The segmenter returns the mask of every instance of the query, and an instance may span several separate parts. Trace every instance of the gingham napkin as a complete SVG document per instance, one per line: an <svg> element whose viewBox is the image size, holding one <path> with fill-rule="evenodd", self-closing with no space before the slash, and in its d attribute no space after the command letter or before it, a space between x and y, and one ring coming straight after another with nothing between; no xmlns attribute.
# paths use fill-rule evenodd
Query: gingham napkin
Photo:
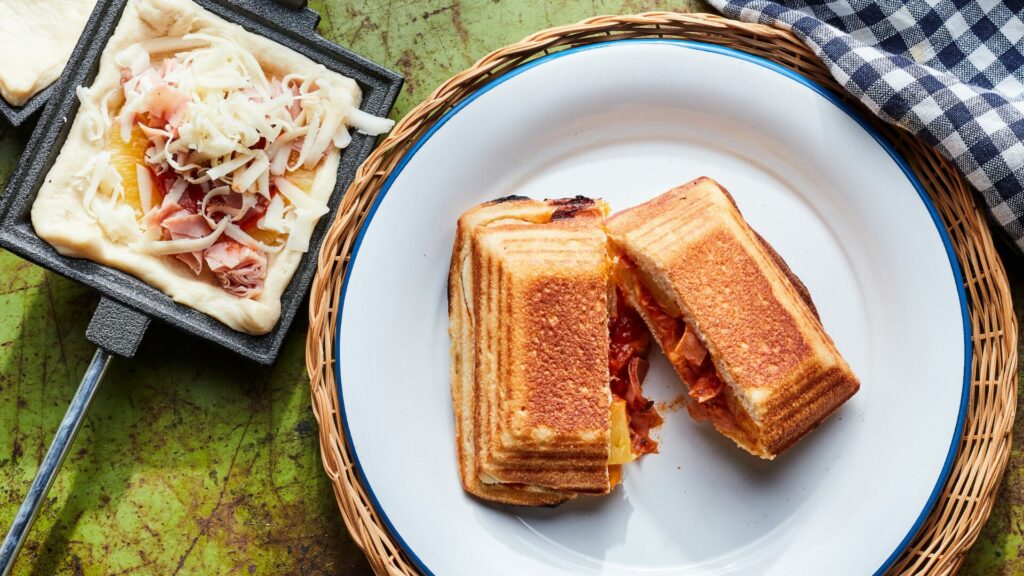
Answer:
<svg viewBox="0 0 1024 576"><path fill-rule="evenodd" d="M952 161L982 195L992 217L1019 249L1024 251L1024 47L1024 0L994 1L941 0L900 2L854 0L823 2L748 0L707 0L728 17L790 29L828 66L834 78L881 119L911 131Z"/></svg>

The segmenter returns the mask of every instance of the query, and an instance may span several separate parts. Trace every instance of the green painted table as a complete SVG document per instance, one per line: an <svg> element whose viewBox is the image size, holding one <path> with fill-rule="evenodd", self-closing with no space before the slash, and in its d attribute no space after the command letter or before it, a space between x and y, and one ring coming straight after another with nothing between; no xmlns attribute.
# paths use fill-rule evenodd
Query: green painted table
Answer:
<svg viewBox="0 0 1024 576"><path fill-rule="evenodd" d="M297 321L275 368L263 369L240 362L225 362L223 353L156 323L135 360L114 363L27 542L15 571L18 576L145 574L366 574L369 567L346 533L320 462L303 356L305 321ZM83 333L97 298L95 294L0 250L0 524L6 531L93 352ZM321 0L310 4L324 16L319 31L327 38L402 72L408 80L392 117L399 118L441 82L488 52L540 29L599 14L639 12L652 9L695 11L703 6L692 1L600 0L567 2L552 0L423 2L411 1L370 3ZM1015 451L995 511L967 564L966 575L1024 573L1024 452ZM0 127L0 182L6 182L29 133ZM1017 302L1024 293L1024 272L1018 259L1009 262ZM1014 429L1015 441L1024 433L1024 424Z"/></svg>

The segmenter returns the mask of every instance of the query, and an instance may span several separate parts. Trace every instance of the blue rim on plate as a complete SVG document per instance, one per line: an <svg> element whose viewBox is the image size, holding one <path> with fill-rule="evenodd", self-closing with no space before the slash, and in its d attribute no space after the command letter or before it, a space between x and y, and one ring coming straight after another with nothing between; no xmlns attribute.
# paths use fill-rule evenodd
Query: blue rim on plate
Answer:
<svg viewBox="0 0 1024 576"><path fill-rule="evenodd" d="M943 242L957 287L964 329L964 372L959 411L946 459L927 502L912 527L874 574L881 574L891 566L923 524L937 500L955 459L967 412L972 352L970 324L963 278L951 241L934 205L921 184L903 158L884 137L850 106L829 90L797 73L774 62L733 49L699 42L667 39L625 39L581 46L548 55L520 66L493 80L466 98L446 113L424 134L415 143L389 175L372 205L354 243L340 297L335 332L340 333L349 279L353 273L361 243L381 202L394 182L414 155L449 120L479 97L508 80L526 71L553 60L586 51L611 47L623 42L663 44L727 56L752 63L787 77L819 94L849 116L879 144L900 168L914 187L929 213ZM434 574L414 552L391 522L362 471L357 451L351 439L343 397L340 363L336 361L333 370L336 379L341 422L347 443L352 455L357 473L374 508L389 532L417 568L425 574ZM335 341L335 359L340 358L340 343Z"/></svg>

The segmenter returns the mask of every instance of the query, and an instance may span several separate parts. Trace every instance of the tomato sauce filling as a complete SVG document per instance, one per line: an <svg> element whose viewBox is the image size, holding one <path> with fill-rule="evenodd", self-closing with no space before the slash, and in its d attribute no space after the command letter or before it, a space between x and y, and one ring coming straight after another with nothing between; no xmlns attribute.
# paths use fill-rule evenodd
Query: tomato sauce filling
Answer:
<svg viewBox="0 0 1024 576"><path fill-rule="evenodd" d="M662 419L654 407L654 402L643 395L642 386L648 367L647 356L650 346L650 337L642 319L636 311L627 305L621 294L617 294L615 312L609 319L610 348L609 353L609 367L611 390L616 397L626 402L626 412L629 420L630 436L632 451L637 456L658 451L658 443L650 438L650 429L661 424Z"/></svg>

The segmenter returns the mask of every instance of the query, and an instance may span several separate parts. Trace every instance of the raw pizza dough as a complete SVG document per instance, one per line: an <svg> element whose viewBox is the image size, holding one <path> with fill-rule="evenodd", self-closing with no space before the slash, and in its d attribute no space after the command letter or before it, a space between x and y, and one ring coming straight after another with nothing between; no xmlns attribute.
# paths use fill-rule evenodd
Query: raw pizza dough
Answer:
<svg viewBox="0 0 1024 576"><path fill-rule="evenodd" d="M21 106L33 96L56 80L63 70L76 44L95 5L97 0L0 0L0 82L0 96L13 106Z"/></svg>
<svg viewBox="0 0 1024 576"><path fill-rule="evenodd" d="M90 141L86 135L88 127L82 111L91 106L99 107L109 90L120 87L120 68L113 58L122 49L146 39L200 32L232 39L252 53L269 76L281 77L290 72L323 72L322 66L291 50L226 21L188 0L129 0L122 17L101 58L99 71L77 114L65 144L39 192L31 212L33 225L37 234L66 256L84 258L125 271L166 293L176 301L205 313L236 330L255 335L265 334L273 328L280 316L280 298L303 256L302 252L287 249L268 255L267 274L262 294L256 299L238 298L226 292L207 273L197 277L183 264L172 257L143 254L124 244L111 241L94 218L85 211L81 200L86 180L79 172L89 159L105 148L105 139ZM310 195L325 204L335 187L340 155L335 148L317 167ZM354 81L332 72L351 92L353 106L358 107L362 93ZM115 115L120 106L119 101L110 114Z"/></svg>

